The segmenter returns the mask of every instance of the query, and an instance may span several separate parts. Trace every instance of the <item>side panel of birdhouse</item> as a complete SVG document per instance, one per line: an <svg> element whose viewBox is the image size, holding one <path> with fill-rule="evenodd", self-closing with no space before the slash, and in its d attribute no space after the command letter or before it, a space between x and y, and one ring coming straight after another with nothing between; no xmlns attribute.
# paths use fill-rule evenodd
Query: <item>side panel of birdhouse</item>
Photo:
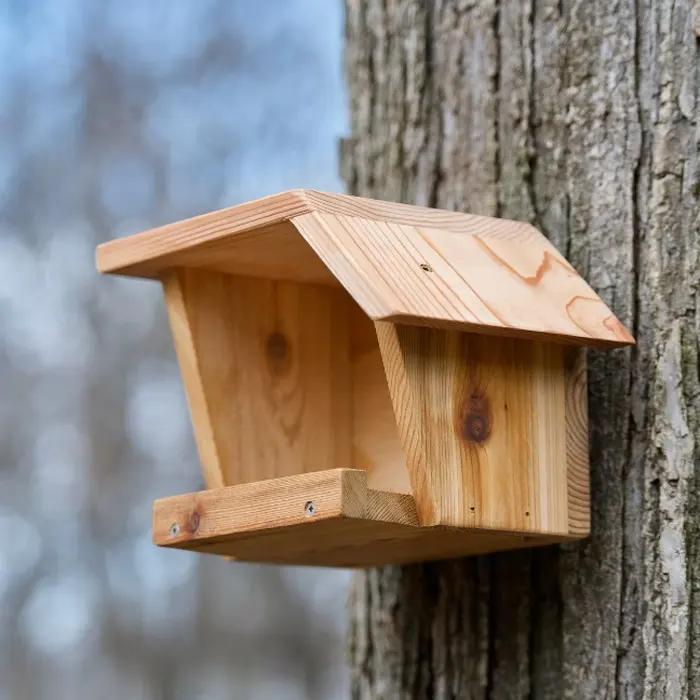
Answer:
<svg viewBox="0 0 700 700"><path fill-rule="evenodd" d="M579 405L585 393L585 370L567 358L565 345L378 322L376 326L387 378L421 525L442 525L583 536L587 527L587 442L585 411ZM575 523L576 533L570 532L569 509L569 463L575 462L578 514ZM575 424L569 427L571 410L566 401L576 403ZM575 370L577 380L572 384L568 379ZM575 451L575 459L567 453Z"/></svg>
<svg viewBox="0 0 700 700"><path fill-rule="evenodd" d="M567 486L569 535L573 538L585 537L590 534L590 480L588 430L587 371L586 348L567 347L564 352L565 374L565 405Z"/></svg>
<svg viewBox="0 0 700 700"><path fill-rule="evenodd" d="M191 413L206 486L214 488L339 467L349 467L352 462L352 398L348 296L341 288L238 276L187 267L172 272L163 281L170 321Z"/></svg>

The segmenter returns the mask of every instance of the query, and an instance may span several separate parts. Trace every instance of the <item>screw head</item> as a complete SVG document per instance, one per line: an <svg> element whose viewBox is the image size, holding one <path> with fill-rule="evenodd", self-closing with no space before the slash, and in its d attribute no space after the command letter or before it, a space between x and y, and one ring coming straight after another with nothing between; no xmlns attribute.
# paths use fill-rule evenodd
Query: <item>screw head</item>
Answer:
<svg viewBox="0 0 700 700"><path fill-rule="evenodd" d="M423 270L425 272L432 272L433 270L431 266L429 264L425 263L421 263L420 266L421 270Z"/></svg>
<svg viewBox="0 0 700 700"><path fill-rule="evenodd" d="M170 528L170 536L173 537L177 537L179 533L179 525L175 523L173 523Z"/></svg>
<svg viewBox="0 0 700 700"><path fill-rule="evenodd" d="M304 508L306 516L310 517L314 516L316 512L316 508L313 502L310 501L305 504Z"/></svg>

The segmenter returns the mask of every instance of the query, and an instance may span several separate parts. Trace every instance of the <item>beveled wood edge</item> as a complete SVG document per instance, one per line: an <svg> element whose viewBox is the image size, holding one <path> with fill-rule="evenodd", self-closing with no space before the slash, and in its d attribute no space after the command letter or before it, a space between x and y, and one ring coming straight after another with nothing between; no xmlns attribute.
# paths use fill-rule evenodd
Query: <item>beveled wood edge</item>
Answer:
<svg viewBox="0 0 700 700"><path fill-rule="evenodd" d="M107 241L98 245L95 252L96 267L100 273L155 279L167 269L180 266L176 256L204 245L286 222L295 217L313 210L301 190L293 190L272 195L231 207L206 213L153 228L128 236Z"/></svg>
<svg viewBox="0 0 700 700"><path fill-rule="evenodd" d="M610 350L629 346L636 343L634 339L630 341L596 337L588 335L575 335L559 334L539 329L531 329L521 326L498 326L485 323L474 323L398 313L392 313L380 317L372 318L375 322L386 322L401 325L417 326L447 330L451 330L503 338L512 337L536 341L545 341L577 347L587 347Z"/></svg>

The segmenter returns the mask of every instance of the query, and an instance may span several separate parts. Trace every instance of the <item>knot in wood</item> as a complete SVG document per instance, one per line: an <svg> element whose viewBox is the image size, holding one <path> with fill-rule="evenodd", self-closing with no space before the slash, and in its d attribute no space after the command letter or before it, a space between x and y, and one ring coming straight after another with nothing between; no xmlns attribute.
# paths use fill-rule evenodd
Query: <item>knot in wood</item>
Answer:
<svg viewBox="0 0 700 700"><path fill-rule="evenodd" d="M277 361L284 359L287 353L288 345L286 338L282 333L276 332L269 335L267 339L266 351L270 360Z"/></svg>
<svg viewBox="0 0 700 700"><path fill-rule="evenodd" d="M279 332L274 332L269 335L266 340L266 354L270 370L275 374L284 374L291 368L291 350L290 345L285 335Z"/></svg>
<svg viewBox="0 0 700 700"><path fill-rule="evenodd" d="M464 399L460 408L459 421L459 426L462 436L467 442L479 444L487 440L490 434L491 430L490 407L488 398L484 393L478 392L471 392Z"/></svg>

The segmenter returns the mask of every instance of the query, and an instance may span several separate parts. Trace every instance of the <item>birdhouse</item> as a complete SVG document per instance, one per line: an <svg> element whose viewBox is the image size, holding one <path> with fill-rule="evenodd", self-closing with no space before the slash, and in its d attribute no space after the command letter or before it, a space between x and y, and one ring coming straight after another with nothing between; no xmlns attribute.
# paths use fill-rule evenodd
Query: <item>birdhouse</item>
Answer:
<svg viewBox="0 0 700 700"><path fill-rule="evenodd" d="M96 253L99 271L161 281L196 438L206 490L164 498L153 504L153 539L158 545L223 555L246 561L360 567L453 557L583 538L589 533L589 487L585 347L615 348L635 342L627 330L550 242L530 224L304 190L286 192L100 245Z"/></svg>

